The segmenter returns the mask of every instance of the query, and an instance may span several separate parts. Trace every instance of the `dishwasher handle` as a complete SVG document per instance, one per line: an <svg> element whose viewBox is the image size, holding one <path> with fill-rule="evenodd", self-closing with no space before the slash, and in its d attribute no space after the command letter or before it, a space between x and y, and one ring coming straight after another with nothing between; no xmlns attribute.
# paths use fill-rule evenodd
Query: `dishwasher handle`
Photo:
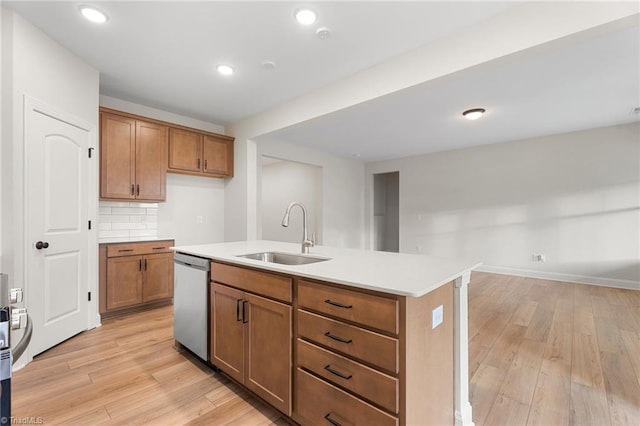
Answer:
<svg viewBox="0 0 640 426"><path fill-rule="evenodd" d="M177 265L183 265L188 267L205 271L210 271L210 264L211 260L209 259L193 256L178 252L174 253L174 263Z"/></svg>

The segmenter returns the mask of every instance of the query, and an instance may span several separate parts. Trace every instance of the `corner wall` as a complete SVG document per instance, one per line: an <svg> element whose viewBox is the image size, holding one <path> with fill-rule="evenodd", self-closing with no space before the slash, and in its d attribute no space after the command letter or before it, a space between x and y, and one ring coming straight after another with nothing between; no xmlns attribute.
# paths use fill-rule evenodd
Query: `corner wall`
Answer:
<svg viewBox="0 0 640 426"><path fill-rule="evenodd" d="M364 188L364 164L359 161L346 159L310 149L284 143L272 142L257 142L257 158L261 158L262 155L322 167L322 195L321 240L323 245L338 247L363 248ZM255 204L257 217L253 224L257 230L262 219L260 198L261 190L260 182L261 178L261 168L257 167L256 185L258 196L251 202Z"/></svg>
<svg viewBox="0 0 640 426"><path fill-rule="evenodd" d="M400 170L400 252L422 253L446 257L466 258L483 261L483 270L536 277L640 289L640 124L637 123L498 144L395 160L366 164L366 170L369 194L373 173ZM535 252L546 255L546 262L535 262L532 257ZM369 206L367 218L372 217Z"/></svg>

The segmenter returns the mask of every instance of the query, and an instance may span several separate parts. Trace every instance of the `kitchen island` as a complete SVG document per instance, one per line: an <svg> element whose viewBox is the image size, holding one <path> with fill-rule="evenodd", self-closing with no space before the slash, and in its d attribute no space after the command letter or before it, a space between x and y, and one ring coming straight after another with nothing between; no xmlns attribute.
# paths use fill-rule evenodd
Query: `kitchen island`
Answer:
<svg viewBox="0 0 640 426"><path fill-rule="evenodd" d="M467 289L471 271L480 264L425 256L316 246L302 256L323 258L315 263L293 265L262 261L239 256L260 252L300 253L300 244L266 241L237 242L175 247L175 251L211 259L210 316L210 362L300 424L308 424L473 424L468 394Z"/></svg>

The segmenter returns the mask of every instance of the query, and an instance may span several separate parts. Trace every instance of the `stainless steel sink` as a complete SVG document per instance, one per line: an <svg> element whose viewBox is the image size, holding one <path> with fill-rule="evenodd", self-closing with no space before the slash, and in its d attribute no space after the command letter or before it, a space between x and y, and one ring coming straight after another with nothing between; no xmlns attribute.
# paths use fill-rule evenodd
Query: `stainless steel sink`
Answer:
<svg viewBox="0 0 640 426"><path fill-rule="evenodd" d="M265 262L282 264L287 265L301 265L315 263L330 260L330 258L312 256L278 252L261 252L257 253L254 253L236 256L239 257L261 261Z"/></svg>

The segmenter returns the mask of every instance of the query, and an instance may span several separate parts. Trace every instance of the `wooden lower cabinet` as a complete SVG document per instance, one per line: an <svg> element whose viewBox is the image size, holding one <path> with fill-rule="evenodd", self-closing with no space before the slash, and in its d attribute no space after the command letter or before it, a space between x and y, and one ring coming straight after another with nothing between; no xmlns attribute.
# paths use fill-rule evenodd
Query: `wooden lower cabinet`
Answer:
<svg viewBox="0 0 640 426"><path fill-rule="evenodd" d="M125 310L129 311L137 307L144 307L161 302L170 303L173 297L173 283L174 275L173 252L168 248L174 245L173 239L155 242L101 244L99 252L100 286L99 306L101 314L110 314Z"/></svg>
<svg viewBox="0 0 640 426"><path fill-rule="evenodd" d="M128 256L124 257L108 259L107 279L109 284L107 287L107 310L129 307L133 305L141 304L143 300L142 295L142 277L141 268L142 256Z"/></svg>
<svg viewBox="0 0 640 426"><path fill-rule="evenodd" d="M403 297L263 271L258 269L213 262L211 269L211 362L232 378L301 425L390 425L454 425L453 314L453 282L446 284L421 297ZM432 312L436 309L443 309L443 322L432 328Z"/></svg>
<svg viewBox="0 0 640 426"><path fill-rule="evenodd" d="M214 282L211 286L211 305L212 309L211 322L211 362L232 378L243 384L250 390L270 404L287 415L291 415L291 393L292 309L289 305Z"/></svg>
<svg viewBox="0 0 640 426"><path fill-rule="evenodd" d="M301 279L297 281L296 342L293 420L304 425L454 425L453 381L453 284L449 283L421 297L404 297L348 288L330 283L321 283ZM432 329L432 311L441 305L443 310L443 322Z"/></svg>

